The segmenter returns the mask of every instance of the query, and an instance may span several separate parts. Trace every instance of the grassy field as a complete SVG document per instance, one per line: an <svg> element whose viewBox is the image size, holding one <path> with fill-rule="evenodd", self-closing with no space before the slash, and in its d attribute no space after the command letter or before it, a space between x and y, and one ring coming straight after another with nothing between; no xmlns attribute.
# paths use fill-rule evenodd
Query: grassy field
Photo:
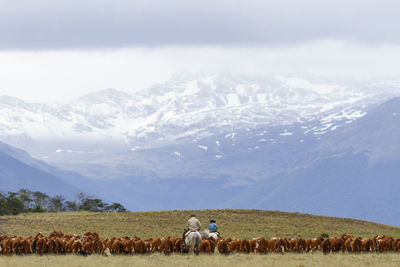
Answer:
<svg viewBox="0 0 400 267"><path fill-rule="evenodd" d="M41 231L46 235L55 230L61 230L68 233L82 234L87 231L97 231L101 237L124 236L138 236L144 239L151 237L180 236L191 213L195 213L206 228L209 219L215 219L221 227L222 236L249 239L255 237L293 237L314 238L326 232L330 236L338 236L344 233L351 233L356 236L370 237L380 234L384 234L400 238L400 228L392 226L357 220L273 211L249 210L201 210L193 211L178 211L137 212L117 213L95 213L85 212L29 214L22 214L15 216L0 216L0 234L6 234L10 236L29 236ZM94 255L86 257L73 255L23 256L8 256L0 255L0 266L16 266L20 267L43 266L58 266L62 267L79 266L91 267L108 266L242 266L392 266L400 266L400 253L390 253L380 254L372 253L356 255L346 254L325 255L319 253L297 254L289 253L282 255L278 254L256 255L233 254L228 256L224 256L217 253L213 255L177 255L165 256L157 253L143 256L138 255L130 256L114 256L106 257L98 255Z"/></svg>
<svg viewBox="0 0 400 267"><path fill-rule="evenodd" d="M249 239L255 237L292 237L315 238L326 232L330 236L339 236L344 233L351 233L356 236L371 237L375 235L384 234L400 238L400 227L391 226L358 220L310 215L306 214L256 210L227 210L168 211L109 213L74 212L66 213L41 213L22 214L15 216L0 216L0 234L5 234L11 236L29 236L41 232L47 235L54 230L61 230L67 233L74 233L80 235L88 231L97 231L101 237L124 236L137 236L143 239L151 237L180 236L191 213L195 213L205 228L208 224L209 219L215 219L221 228L222 237L233 237L243 239Z"/></svg>
<svg viewBox="0 0 400 267"><path fill-rule="evenodd" d="M198 256L190 255L177 255L165 256L158 254L154 254L143 256L114 256L106 257L97 255L85 257L68 255L66 256L0 256L0 266L36 267L47 266L57 266L61 267L82 266L88 267L111 266L126 267L137 266L218 266L228 266L232 267L239 266L270 266L275 267L294 266L296 267L317 266L353 266L357 267L372 266L400 266L400 254L389 253L385 254L368 254L350 255L334 254L324 255L321 253L310 254L288 254L280 255L274 254L260 255L250 254L252 255L237 254L226 256L217 254L213 255L202 255Z"/></svg>

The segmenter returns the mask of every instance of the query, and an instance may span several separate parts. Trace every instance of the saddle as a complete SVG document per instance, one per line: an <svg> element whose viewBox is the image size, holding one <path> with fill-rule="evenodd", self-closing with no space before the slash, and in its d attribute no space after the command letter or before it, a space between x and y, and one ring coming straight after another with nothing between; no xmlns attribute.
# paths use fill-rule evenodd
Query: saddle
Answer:
<svg viewBox="0 0 400 267"><path fill-rule="evenodd" d="M216 230L217 231L210 231L210 233L214 233L218 235L219 237L220 233L220 232Z"/></svg>
<svg viewBox="0 0 400 267"><path fill-rule="evenodd" d="M185 240L186 236L187 238L188 236L191 232L199 232L196 230L186 229L183 234L183 238L181 239Z"/></svg>

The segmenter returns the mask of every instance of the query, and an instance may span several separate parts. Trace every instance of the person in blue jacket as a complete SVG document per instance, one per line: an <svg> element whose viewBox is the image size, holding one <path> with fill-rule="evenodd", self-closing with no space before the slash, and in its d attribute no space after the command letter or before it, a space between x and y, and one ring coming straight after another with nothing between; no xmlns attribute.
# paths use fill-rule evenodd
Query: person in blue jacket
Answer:
<svg viewBox="0 0 400 267"><path fill-rule="evenodd" d="M219 233L218 231L219 227L216 223L216 221L214 220L210 220L210 223L208 227L210 231L210 232L215 233Z"/></svg>

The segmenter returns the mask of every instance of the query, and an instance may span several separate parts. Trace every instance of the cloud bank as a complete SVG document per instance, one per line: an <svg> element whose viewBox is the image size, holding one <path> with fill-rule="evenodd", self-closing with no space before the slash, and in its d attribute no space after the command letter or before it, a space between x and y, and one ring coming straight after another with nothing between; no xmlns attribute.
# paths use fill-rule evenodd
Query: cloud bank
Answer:
<svg viewBox="0 0 400 267"><path fill-rule="evenodd" d="M59 49L116 48L136 46L213 46L284 45L322 40L337 40L376 44L392 44L400 42L398 31L400 23L400 2L393 0L342 0L332 1L310 0L283 0L279 1L265 0L239 0L235 1L221 0L217 1L207 0L198 1L178 0L137 0L133 1L123 0L55 0L22 0L14 1L0 0L0 49L27 49L34 50Z"/></svg>

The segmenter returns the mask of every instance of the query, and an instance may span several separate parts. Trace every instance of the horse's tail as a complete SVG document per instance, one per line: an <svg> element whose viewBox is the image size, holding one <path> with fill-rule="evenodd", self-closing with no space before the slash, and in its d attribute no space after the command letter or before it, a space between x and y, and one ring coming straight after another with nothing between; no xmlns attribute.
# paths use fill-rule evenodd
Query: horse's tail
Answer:
<svg viewBox="0 0 400 267"><path fill-rule="evenodd" d="M182 242L184 250L184 252L188 252L188 246L186 244L186 235L188 231L191 231L188 229L184 229L183 235L182 238Z"/></svg>
<svg viewBox="0 0 400 267"><path fill-rule="evenodd" d="M197 244L200 244L202 240L202 237L200 233L199 234L198 236L197 234L197 240L195 240L199 243Z"/></svg>

